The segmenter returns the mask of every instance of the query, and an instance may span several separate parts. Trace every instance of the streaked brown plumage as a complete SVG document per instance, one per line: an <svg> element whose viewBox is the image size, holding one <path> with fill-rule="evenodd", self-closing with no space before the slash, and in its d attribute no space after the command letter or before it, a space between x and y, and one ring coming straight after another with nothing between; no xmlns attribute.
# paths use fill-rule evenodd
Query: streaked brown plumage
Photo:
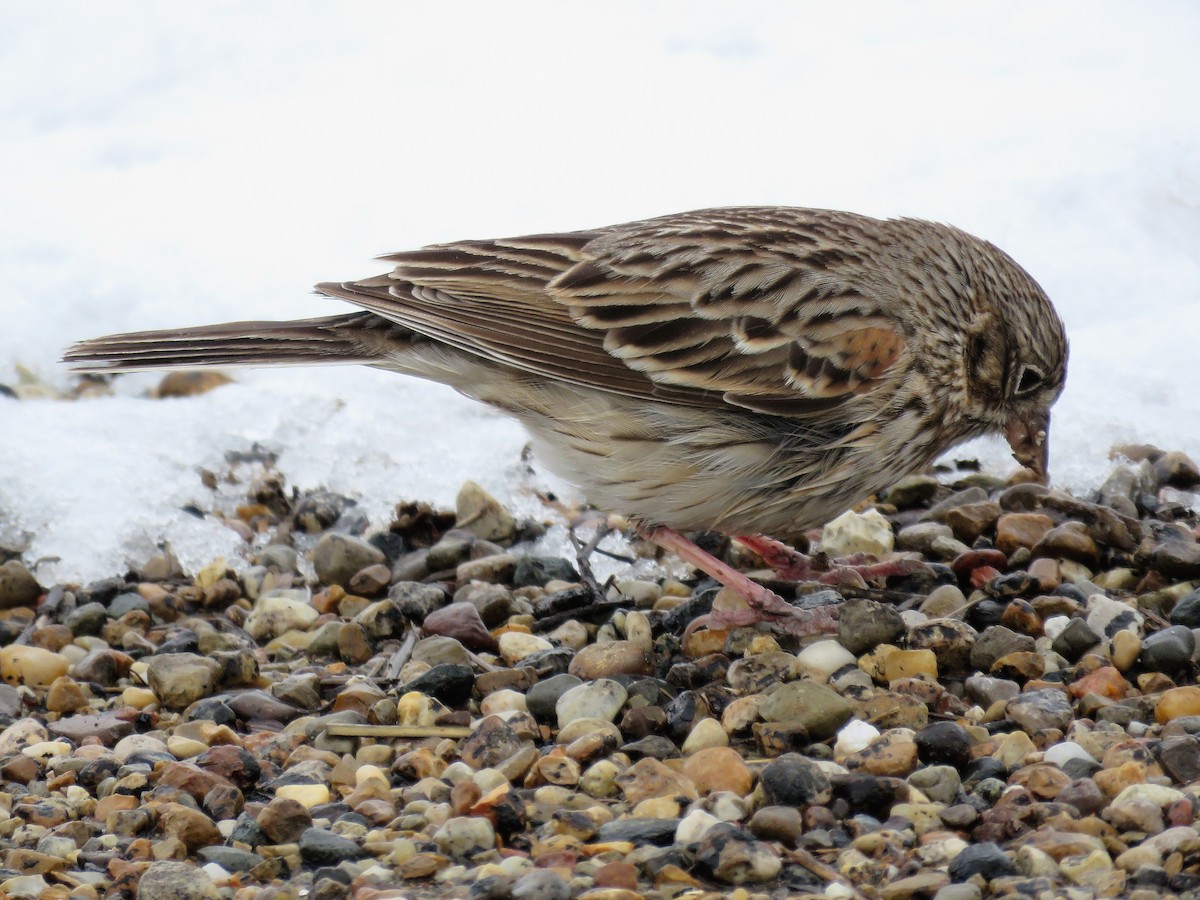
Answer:
<svg viewBox="0 0 1200 900"><path fill-rule="evenodd" d="M171 367L355 362L439 381L512 414L528 428L545 465L581 487L592 503L652 526L789 536L825 521L967 438L989 432L1005 432L1019 460L1044 471L1049 410L1065 383L1067 344L1062 324L1041 288L999 248L951 227L910 219L881 220L843 212L790 208L729 208L697 211L588 231L446 244L385 256L393 271L359 281L318 285L318 290L361 308L346 315L285 323L252 322L101 338L74 345L65 357L77 370L110 371Z"/></svg>

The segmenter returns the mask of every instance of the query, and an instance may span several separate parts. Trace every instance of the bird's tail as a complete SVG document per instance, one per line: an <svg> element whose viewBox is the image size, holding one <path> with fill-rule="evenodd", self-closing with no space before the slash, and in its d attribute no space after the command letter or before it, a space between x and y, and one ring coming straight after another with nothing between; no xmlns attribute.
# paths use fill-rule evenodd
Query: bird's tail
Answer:
<svg viewBox="0 0 1200 900"><path fill-rule="evenodd" d="M382 356L378 342L369 339L374 329L364 326L364 319L378 319L369 313L360 313L285 322L246 321L208 326L118 334L82 341L71 346L64 355L63 361L79 372L110 373L169 368L180 369L211 367L376 363Z"/></svg>

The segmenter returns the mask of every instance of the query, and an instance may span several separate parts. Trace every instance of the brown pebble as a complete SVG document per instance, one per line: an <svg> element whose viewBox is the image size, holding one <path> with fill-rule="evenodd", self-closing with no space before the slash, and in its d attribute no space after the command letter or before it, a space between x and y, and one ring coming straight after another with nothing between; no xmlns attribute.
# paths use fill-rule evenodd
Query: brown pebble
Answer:
<svg viewBox="0 0 1200 900"><path fill-rule="evenodd" d="M575 655L568 667L568 673L587 681L621 675L653 675L655 670L653 659L646 651L630 641L619 640L589 645Z"/></svg>
<svg viewBox="0 0 1200 900"><path fill-rule="evenodd" d="M683 762L682 772L692 783L702 796L721 791L729 791L740 796L748 796L753 783L753 777L741 754L729 747L712 747L697 751Z"/></svg>

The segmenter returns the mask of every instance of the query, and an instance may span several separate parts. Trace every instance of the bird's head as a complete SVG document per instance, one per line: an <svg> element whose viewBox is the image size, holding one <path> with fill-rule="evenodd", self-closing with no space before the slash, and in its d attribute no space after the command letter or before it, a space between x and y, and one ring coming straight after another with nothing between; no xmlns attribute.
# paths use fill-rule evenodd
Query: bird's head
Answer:
<svg viewBox="0 0 1200 900"><path fill-rule="evenodd" d="M1045 481L1048 464L1050 411L1063 389L1067 373L1068 343L1062 321L1041 287L1007 255L988 243L988 253L973 256L973 313L963 333L961 349L965 379L963 404L965 416L988 431L1003 433L1017 460Z"/></svg>

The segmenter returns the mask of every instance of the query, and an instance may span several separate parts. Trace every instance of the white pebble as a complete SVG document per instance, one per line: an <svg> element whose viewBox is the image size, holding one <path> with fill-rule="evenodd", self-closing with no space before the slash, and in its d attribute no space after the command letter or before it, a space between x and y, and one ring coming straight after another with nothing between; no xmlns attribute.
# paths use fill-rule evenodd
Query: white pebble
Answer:
<svg viewBox="0 0 1200 900"><path fill-rule="evenodd" d="M834 748L835 757L839 759L861 751L878 739L881 734L878 729L866 722L856 719L852 719L838 733Z"/></svg>

